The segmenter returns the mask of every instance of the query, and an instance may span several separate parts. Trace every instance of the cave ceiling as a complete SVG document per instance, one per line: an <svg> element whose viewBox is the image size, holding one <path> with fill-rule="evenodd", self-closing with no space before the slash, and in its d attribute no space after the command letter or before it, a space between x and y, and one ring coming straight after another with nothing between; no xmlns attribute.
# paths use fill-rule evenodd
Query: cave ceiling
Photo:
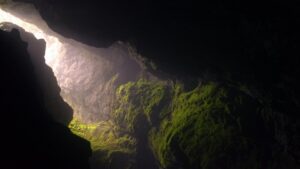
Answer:
<svg viewBox="0 0 300 169"><path fill-rule="evenodd" d="M279 2L275 1L248 1L238 2L217 0L206 2L199 2L190 0L184 1L175 0L175 1L142 0L122 1L118 0L108 1L95 1L89 0L85 1L73 0L14 0L25 2L33 3L47 23L51 29L66 37L69 37L93 46L102 47L106 47L118 40L129 42L137 48L138 52L156 62L160 68L166 71L187 72L190 74L196 74L204 69L223 70L237 71L235 65L240 63L245 52L245 47L247 54L253 48L259 49L264 47L265 40L273 39L283 34L286 36L285 32L297 32L299 25L295 22L288 21L296 21L299 12L295 3L283 1Z"/></svg>

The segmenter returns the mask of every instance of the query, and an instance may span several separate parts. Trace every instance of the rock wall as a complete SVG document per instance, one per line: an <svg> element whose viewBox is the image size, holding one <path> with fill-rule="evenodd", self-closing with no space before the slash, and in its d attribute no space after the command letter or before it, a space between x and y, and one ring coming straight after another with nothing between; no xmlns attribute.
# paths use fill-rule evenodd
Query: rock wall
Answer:
<svg viewBox="0 0 300 169"><path fill-rule="evenodd" d="M0 38L1 64L0 68L1 76L1 82L0 86L1 92L0 110L2 135L0 140L2 156L0 160L2 168L14 169L21 168L27 169L50 168L64 169L68 168L81 169L89 169L88 159L91 154L90 146L87 141L75 135L66 127L54 121L51 117L44 103L44 93L40 81L41 77L37 77L37 69L33 65L32 59L27 50L30 45L21 40L20 33L14 28L10 33L0 30ZM32 44L42 47L46 44L42 41L33 39ZM59 100L55 102L57 107L68 106ZM55 79L50 72L45 74L51 80ZM59 95L59 90L52 90L53 94ZM39 68L44 67L45 71L47 66L43 63ZM38 58L43 58L42 52L37 52L40 54ZM55 81L51 83L57 85ZM41 47L40 51L44 51Z"/></svg>
<svg viewBox="0 0 300 169"><path fill-rule="evenodd" d="M208 48L205 40L190 41L181 48L177 46L184 43L186 39L177 38L183 43L176 43L176 48L172 45L163 45L175 39L162 40L155 38L149 42L160 44L155 48L147 48L160 66L156 66L153 62L141 57L132 47L118 42L108 48L94 48L58 35L64 49L52 64L53 71L62 90L62 96L75 109L75 115L69 126L74 133L90 141L94 152L91 161L92 168L113 168L186 169L244 168L291 169L299 168L299 92L297 78L299 74L297 54L297 22L286 22L286 18L298 19L290 12L285 15L277 15L277 11L264 12L265 5L254 16L250 11L241 12L236 18L225 5L214 15L215 17L225 13L233 19L229 31L234 34L227 34L227 29L222 29L213 37L208 35ZM99 10L87 3L83 6L77 6L78 2L71 3L71 8L78 14L83 10L83 16L77 18L63 10L65 6L60 6L64 2L34 1L36 6L54 29L67 36L77 38L87 43L95 43L81 37L89 34L89 29L94 30L92 19L82 22L89 13L89 9ZM179 56L167 55L157 52L162 48L177 52ZM222 39L228 35L233 35L231 41L216 41L216 35L224 35ZM220 21L213 28L227 24ZM176 71L177 67L184 68L184 75L180 70ZM148 38L142 40L141 44L147 44ZM169 74L160 73L162 69L167 70ZM203 48L210 49L208 55ZM170 69L161 65L172 65ZM217 29L212 29L212 35ZM81 30L83 34L78 38ZM294 33L285 33L290 30ZM72 30L68 32L64 28ZM200 41L204 44L195 43Z"/></svg>
<svg viewBox="0 0 300 169"><path fill-rule="evenodd" d="M53 64L53 68L59 84L62 89L62 95L67 102L73 107L77 116L86 121L94 122L100 119L108 119L112 110L112 106L114 102L114 97L113 93L116 87L120 84L135 80L141 75L143 71L141 66L134 59L129 53L130 47L120 42L107 49L100 49L89 47L74 41L73 42L65 41L64 43L65 53L57 58Z"/></svg>

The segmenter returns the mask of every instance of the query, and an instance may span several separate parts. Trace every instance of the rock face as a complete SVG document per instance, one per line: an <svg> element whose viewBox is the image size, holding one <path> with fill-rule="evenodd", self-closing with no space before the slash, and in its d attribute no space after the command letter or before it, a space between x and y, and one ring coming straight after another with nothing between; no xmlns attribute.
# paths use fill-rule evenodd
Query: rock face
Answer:
<svg viewBox="0 0 300 169"><path fill-rule="evenodd" d="M2 23L2 29L7 31L16 29L19 31L20 37L24 42L27 42L27 50L30 56L31 61L34 67L34 70L37 81L42 90L44 103L46 109L55 121L65 125L68 125L71 120L73 115L73 111L71 107L66 103L60 95L62 89L58 85L58 83L53 71L49 66L45 64L45 54L46 44L44 39L38 40L31 34L27 32L22 28L16 25L9 23Z"/></svg>
<svg viewBox="0 0 300 169"><path fill-rule="evenodd" d="M68 128L54 121L48 111L44 103L44 93L40 84L40 80L37 76L37 70L43 70L47 71L45 63L41 64L39 68L34 68L32 59L25 48L30 47L26 43L22 41L18 31L14 29L9 33L0 31L1 64L0 71L2 72L1 83L1 117L2 121L0 125L3 130L0 142L2 155L1 160L1 168L15 169L20 168L36 169L41 168L50 168L65 169L69 168L78 169L89 169L88 160L91 153L88 142L71 133ZM43 58L44 42L32 39L31 44L39 46L37 53L39 59ZM49 82L54 79L53 74L44 72L49 79L47 81ZM58 107L66 103L59 101L54 101ZM58 90L51 90L58 95ZM50 84L54 84L58 87L54 80Z"/></svg>
<svg viewBox="0 0 300 169"><path fill-rule="evenodd" d="M73 121L70 126L71 130L77 134L91 141L94 151L91 163L93 168L107 168L111 169L120 168L137 168L188 169L192 168L200 169L235 168L233 169L248 168L288 169L299 168L298 130L300 126L300 116L292 111L287 114L271 102L276 102L276 98L256 95L256 91L250 88L230 83L224 83L208 81L203 81L191 90L186 90L183 84L179 82L151 80L142 77L139 81L122 84L116 89L115 95L116 99L110 120L94 124L90 124L79 121Z"/></svg>
<svg viewBox="0 0 300 169"><path fill-rule="evenodd" d="M55 94L60 93L68 104L71 105L77 117L85 121L93 122L99 119L108 120L115 99L113 94L115 89L119 84L137 80L139 76L143 73L143 67L138 55L130 45L121 42L117 42L108 48L97 48L86 45L71 39L66 38L57 34L48 28L47 24L44 22L32 5L17 3L8 5L5 8L9 13L26 21L27 24L18 22L14 24L26 27L25 30L33 33L40 32L47 43L46 53L41 47L36 44L31 44L32 38L22 31L21 33L23 40L29 42L28 50L32 54L34 66L39 70L36 71L44 90L47 108L53 116L55 120L64 124L68 124L72 118L72 114L68 112L69 107L57 107L55 101L63 102L60 96ZM48 80L44 74L53 72L57 79ZM11 25L7 23L2 25L3 29L9 29L15 27L21 30L18 26ZM52 68L46 67L47 71L40 67L45 61ZM14 22L7 17L2 17L2 21ZM45 55L45 58L37 58L41 55ZM28 26L23 26L30 24L35 30ZM57 82L60 88L57 88ZM36 33L35 36L39 37ZM53 84L50 82L56 82Z"/></svg>
<svg viewBox="0 0 300 169"><path fill-rule="evenodd" d="M184 73L196 75L202 74L202 70L208 69L221 72L228 71L232 73L252 75L254 66L257 71L254 76L261 75L265 70L273 68L265 66L273 65L275 62L292 64L293 53L299 54L295 46L300 44L295 40L299 38L299 11L293 1L286 2L282 1L265 1L253 0L245 2L215 0L201 3L192 0L182 1L163 2L159 0L133 0L129 2L118 0L103 2L93 1L67 0L62 1L42 0L16 0L19 1L30 2L34 4L51 29L63 35L94 46L106 47L118 40L129 41L137 46L138 52L155 61L159 69L177 74Z"/></svg>
<svg viewBox="0 0 300 169"><path fill-rule="evenodd" d="M137 80L143 71L141 66L130 54L130 47L127 45L120 42L106 49L96 48L90 47L77 42L66 39L63 43L65 49L64 54L58 56L52 64L53 69L59 85L62 89L61 95L73 108L77 117L87 122L94 122L100 119L105 120L109 118L114 102L114 91L119 84Z"/></svg>
<svg viewBox="0 0 300 169"><path fill-rule="evenodd" d="M270 4L255 3L244 6L238 3L226 4L204 4L200 7L188 3L182 4L176 1L172 4L162 2L158 5L156 1L140 2L134 1L115 6L115 1L106 2L101 6L97 6L91 1L82 2L76 1L29 1L38 8L41 14L52 29L67 37L71 37L96 46L106 46L118 40L128 40L132 37L136 44L138 51L154 61L141 64L132 57L139 55L130 47L119 41L107 49L97 49L69 39L62 38L65 47L70 49L54 63L53 70L62 89L62 94L74 109L77 114L69 125L70 129L78 135L89 140L94 151L91 160L92 168L123 169L220 169L262 169L292 169L299 168L300 154L299 135L300 125L299 84L297 80L300 74L298 53L299 39L298 15L292 4L284 4L271 3L272 8L266 11ZM276 10L279 5L284 10ZM182 15L177 12L182 11Z"/></svg>
<svg viewBox="0 0 300 169"><path fill-rule="evenodd" d="M51 114L55 121L59 122L66 125L70 122L73 116L73 111L71 107L66 103L60 95L61 89L51 68L46 64L44 56L45 54L46 44L44 40L36 40L32 34L27 33L23 30L21 33L22 40L28 43L27 51L28 51L31 57L31 60L34 66L35 74L38 80L38 82L42 88L44 99L45 107L47 111ZM16 28L21 32L22 28Z"/></svg>

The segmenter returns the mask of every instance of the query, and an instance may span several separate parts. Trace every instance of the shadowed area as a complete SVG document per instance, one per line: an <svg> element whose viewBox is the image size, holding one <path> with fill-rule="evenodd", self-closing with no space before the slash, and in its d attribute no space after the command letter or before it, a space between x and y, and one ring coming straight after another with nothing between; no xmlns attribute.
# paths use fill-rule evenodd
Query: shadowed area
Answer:
<svg viewBox="0 0 300 169"><path fill-rule="evenodd" d="M245 3L216 0L197 4L193 0L165 2L155 0L112 1L46 0L16 0L30 3L13 3L8 0L0 1L1 5L7 3L0 12L0 22L12 22L46 41L47 45L45 59L51 69L44 64L45 41L35 41L32 35L21 31L22 39L29 42L27 46L30 56L25 53L26 44L18 40L14 42L21 48L19 52L15 49L13 56L25 55L22 59L13 57L4 57L1 72L10 72L3 76L3 103L5 119L11 119L16 125L9 128L10 120L4 120L4 135L11 139L7 140L3 139L4 145L12 150L3 152L10 154L30 151L34 155L28 155L25 164L32 168L49 163L52 168L68 168L72 169L88 167L87 158L91 154L90 165L91 169L295 169L300 168L300 101L299 78L300 74L299 43L300 15L296 5L284 1L264 2L253 0ZM92 153L87 142L71 134L69 130L90 142ZM52 122L52 117L55 121L68 125L69 129ZM8 50L10 42L1 47ZM27 139L19 144L20 136ZM22 160L16 157L16 165ZM18 33L14 29L11 36ZM21 134L14 134L24 130Z"/></svg>
<svg viewBox="0 0 300 169"><path fill-rule="evenodd" d="M28 45L20 39L19 33L15 28L9 33L0 31L1 64L0 68L1 76L1 100L0 104L1 110L1 122L0 126L3 130L1 134L0 145L1 143L1 168L16 169L25 168L36 169L45 168L68 169L89 169L88 161L91 151L88 142L71 133L69 129L53 120L47 110L43 102L44 98L44 94L40 85L29 54L26 49ZM45 42L32 39L32 45L36 44L39 48L36 54L42 59L45 46ZM51 73L44 73L51 80L55 79ZM46 67L44 61L41 66ZM66 104L63 102L56 102L60 104Z"/></svg>

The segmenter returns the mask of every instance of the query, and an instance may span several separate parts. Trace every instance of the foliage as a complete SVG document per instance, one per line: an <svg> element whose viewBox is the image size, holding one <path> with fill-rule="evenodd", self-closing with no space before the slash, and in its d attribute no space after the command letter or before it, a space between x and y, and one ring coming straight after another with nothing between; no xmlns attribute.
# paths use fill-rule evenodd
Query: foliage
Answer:
<svg viewBox="0 0 300 169"><path fill-rule="evenodd" d="M289 123L286 117L282 117L268 106L262 106L262 99L256 98L257 94L246 86L226 86L212 82L199 85L190 91L186 91L183 84L170 82L140 79L140 80L120 85L116 90L116 100L110 120L96 123L84 123L78 119L74 119L70 125L71 130L76 134L90 141L97 157L99 164L103 164L103 168L130 168L135 165L134 156L139 154L137 148L138 140L142 137L148 137L148 142L144 146L149 145L160 167L164 169L178 168L193 169L213 169L217 168L228 169L255 169L278 166L276 162L291 158L287 153L282 152L282 148L287 149L285 126ZM113 167L114 163L119 165Z"/></svg>
<svg viewBox="0 0 300 169"><path fill-rule="evenodd" d="M116 125L111 121L101 121L97 123L86 123L82 122L78 119L74 118L72 121L69 125L69 127L73 133L86 139L90 141L91 142L91 146L94 151L99 150L106 150L111 152L116 151L120 151L130 153L134 153L135 149L134 147L135 145L135 139L131 137L128 135L118 135L118 133L116 129Z"/></svg>
<svg viewBox="0 0 300 169"><path fill-rule="evenodd" d="M153 116L156 110L162 102L166 94L166 85L162 82L157 82L149 81L142 79L138 80L140 81L134 82L129 82L125 84L120 86L117 90L116 95L117 93L117 101L115 110L113 113L113 118L120 127L124 128L128 131L133 132L136 123L140 115L146 115L147 119L150 124L154 122Z"/></svg>
<svg viewBox="0 0 300 169"><path fill-rule="evenodd" d="M203 168L207 169L212 168L258 168L261 161L257 157L256 146L250 148L251 142L251 133L252 124L243 123L246 121L259 120L256 116L255 109L243 110L242 107L248 103L255 107L257 106L250 98L240 93L231 90L225 87L221 87L214 83L210 83L198 87L189 92L183 92L178 85L173 89L175 89L172 106L171 119L167 118L162 121L159 129L153 129L149 136L154 154L159 161L162 168L194 168ZM233 94L236 97L232 98Z"/></svg>

